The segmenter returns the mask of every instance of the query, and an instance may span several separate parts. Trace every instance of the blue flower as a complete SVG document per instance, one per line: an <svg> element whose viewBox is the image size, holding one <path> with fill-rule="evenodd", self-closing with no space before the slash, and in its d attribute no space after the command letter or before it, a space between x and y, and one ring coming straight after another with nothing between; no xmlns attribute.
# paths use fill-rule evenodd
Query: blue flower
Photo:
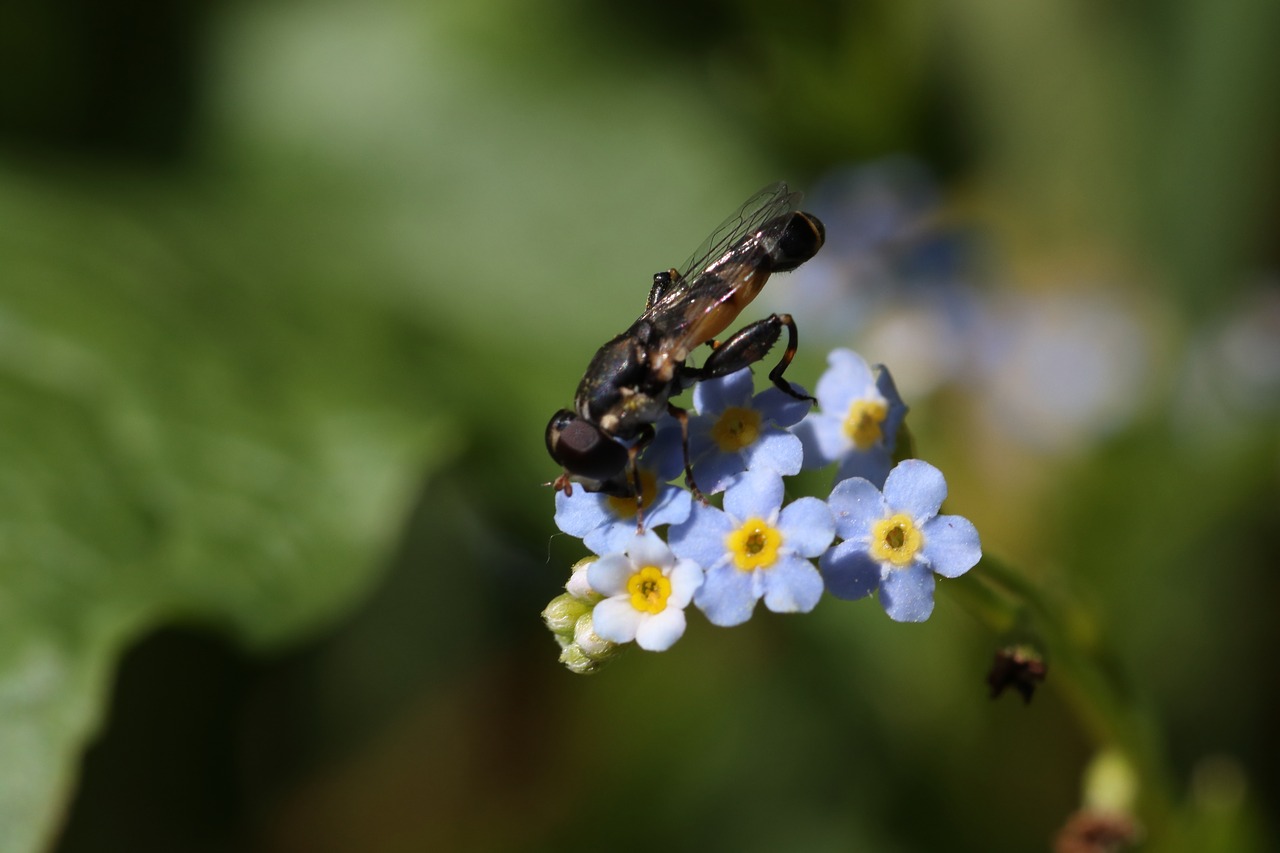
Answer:
<svg viewBox="0 0 1280 853"><path fill-rule="evenodd" d="M726 489L734 477L747 469L767 468L781 475L794 475L800 471L803 453L801 441L785 429L799 422L810 409L811 403L791 397L773 386L753 396L753 376L748 368L724 377L700 382L693 391L693 405L698 414L690 421L690 454L697 461L693 470L695 482L704 493L715 494Z"/></svg>
<svg viewBox="0 0 1280 853"><path fill-rule="evenodd" d="M897 436L907 410L886 367L878 366L873 370L860 355L850 350L839 348L828 354L829 368L818 381L816 391L820 410L811 413L793 429L803 443L805 468L820 468L838 460L837 481L859 476L881 486L891 467Z"/></svg>
<svg viewBox="0 0 1280 853"><path fill-rule="evenodd" d="M678 558L652 530L634 536L623 553L606 554L588 566L587 575L591 588L604 597L592 610L592 629L602 639L617 643L635 641L641 648L651 651L666 651L683 633L686 626L684 610L703 581L703 569L692 560Z"/></svg>
<svg viewBox="0 0 1280 853"><path fill-rule="evenodd" d="M737 625L749 619L757 601L762 598L767 608L775 612L808 612L816 605L824 590L821 576L809 559L820 555L832 541L835 523L828 505L815 498L803 497L783 508L783 481L777 473L766 469L753 469L739 476L724 494L724 510L696 503L688 521L671 527L669 534L671 548L678 556L695 560L706 569L706 578L694 601L712 623L723 626Z"/></svg>
<svg viewBox="0 0 1280 853"><path fill-rule="evenodd" d="M834 596L850 600L864 597L878 590L881 604L894 621L915 622L925 621L933 611L934 574L954 578L974 567L981 557L980 540L974 524L959 516L937 514L948 490L941 472L924 461L904 460L889 473L882 492L863 477L838 482L828 502L835 515L837 533L844 541L822 556L820 565L827 589Z"/></svg>
<svg viewBox="0 0 1280 853"><path fill-rule="evenodd" d="M572 497L558 491L555 496L555 523L564 532L583 539L586 546L596 554L621 551L636 533L636 503L634 499L612 497L601 493L590 493L581 487L573 489ZM682 522L688 518L692 501L688 492L667 482L683 472L683 454L680 443L680 428L673 420L660 426L654 439L641 455L637 465L640 476L644 505L644 521L647 528Z"/></svg>

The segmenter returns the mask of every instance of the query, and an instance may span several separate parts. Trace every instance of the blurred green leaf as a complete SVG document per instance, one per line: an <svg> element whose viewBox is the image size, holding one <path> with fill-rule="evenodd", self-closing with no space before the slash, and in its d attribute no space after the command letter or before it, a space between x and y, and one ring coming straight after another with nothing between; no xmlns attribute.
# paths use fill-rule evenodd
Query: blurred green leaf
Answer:
<svg viewBox="0 0 1280 853"><path fill-rule="evenodd" d="M276 253L251 216L208 198L143 188L125 192L87 180L74 192L6 175L0 178L0 257L5 281L0 312L0 453L0 675L0 850L31 850L52 819L85 738L95 725L112 665L121 647L155 624L179 619L221 626L251 646L278 645L335 618L366 591L422 476L450 453L449 422L428 388L395 388L415 337L402 320L338 289L342 278L302 253Z"/></svg>

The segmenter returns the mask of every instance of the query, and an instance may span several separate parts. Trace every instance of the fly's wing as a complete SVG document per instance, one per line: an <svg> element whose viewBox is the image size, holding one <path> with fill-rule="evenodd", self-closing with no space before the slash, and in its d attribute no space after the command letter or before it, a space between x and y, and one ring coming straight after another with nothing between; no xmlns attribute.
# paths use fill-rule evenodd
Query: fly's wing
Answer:
<svg viewBox="0 0 1280 853"><path fill-rule="evenodd" d="M679 269L680 277L643 315L666 335L672 347L690 349L703 342L701 329L703 318L733 296L738 284L734 275L741 272L739 264L717 272L721 266L746 239L766 243L775 234L762 232L763 225L773 222L768 228L782 232L789 221L785 215L796 210L803 193L791 191L785 183L779 182L756 193L710 235L688 261Z"/></svg>
<svg viewBox="0 0 1280 853"><path fill-rule="evenodd" d="M719 225L678 271L687 283L700 273L714 266L727 252L744 238L758 232L765 223L796 210L803 194L797 191L791 191L786 183L780 182L756 192L731 216ZM779 225L785 227L785 221Z"/></svg>

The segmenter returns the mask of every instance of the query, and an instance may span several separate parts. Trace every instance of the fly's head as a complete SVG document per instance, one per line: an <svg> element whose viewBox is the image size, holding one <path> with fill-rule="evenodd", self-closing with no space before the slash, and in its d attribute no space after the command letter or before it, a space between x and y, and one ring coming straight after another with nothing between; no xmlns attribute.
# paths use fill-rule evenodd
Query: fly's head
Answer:
<svg viewBox="0 0 1280 853"><path fill-rule="evenodd" d="M553 416L548 424L545 435L547 448L551 456L564 470L564 474L555 481L556 490L571 491L570 477L586 481L587 491L600 491L600 484L618 479L627 466L629 455L628 448L617 442L596 423L568 409L562 409Z"/></svg>

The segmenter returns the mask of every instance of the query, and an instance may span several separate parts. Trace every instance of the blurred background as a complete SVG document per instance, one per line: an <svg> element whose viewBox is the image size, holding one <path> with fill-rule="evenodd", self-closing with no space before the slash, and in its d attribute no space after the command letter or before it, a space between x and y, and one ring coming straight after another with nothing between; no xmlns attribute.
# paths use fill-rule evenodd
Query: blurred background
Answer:
<svg viewBox="0 0 1280 853"><path fill-rule="evenodd" d="M547 2L9 0L0 9L0 851L349 851L634 849L1045 850L1080 802L1083 769L1126 718L1155 755L1138 781L1147 850L1275 850L1280 793L1275 608L1280 600L1280 156L1280 5L1263 3L927 2ZM950 510L976 522L986 551L1018 567L1105 681L1050 677L1031 703L988 696L984 676L996 647L1038 635L1033 624L993 624L960 593L982 573L943 585L928 624L894 625L874 602L824 602L806 618L759 613L744 627L716 630L698 616L670 653L630 653L590 679L565 672L539 614L585 549L554 529L543 426L569 399L594 348L635 319L654 272L678 263L755 189L788 179L827 225L828 245L811 264L774 282L748 314L790 310L803 334L793 378L812 387L834 345L888 364L908 402L918 453L947 473Z"/></svg>

